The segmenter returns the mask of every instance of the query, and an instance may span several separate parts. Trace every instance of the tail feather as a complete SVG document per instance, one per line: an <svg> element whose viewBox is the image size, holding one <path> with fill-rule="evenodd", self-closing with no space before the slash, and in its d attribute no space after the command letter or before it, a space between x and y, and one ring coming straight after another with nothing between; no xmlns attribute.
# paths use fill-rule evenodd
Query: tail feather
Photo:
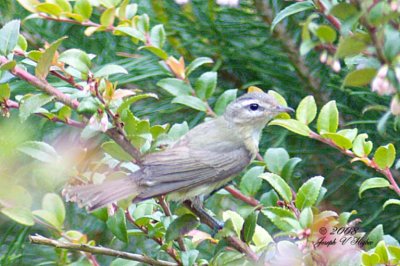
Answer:
<svg viewBox="0 0 400 266"><path fill-rule="evenodd" d="M134 197L140 194L140 188L130 177L126 177L118 180L108 181L101 184L93 184L78 186L69 186L64 189L63 194L67 201L77 202L80 207L87 207L89 211L92 211L122 199L132 196Z"/></svg>

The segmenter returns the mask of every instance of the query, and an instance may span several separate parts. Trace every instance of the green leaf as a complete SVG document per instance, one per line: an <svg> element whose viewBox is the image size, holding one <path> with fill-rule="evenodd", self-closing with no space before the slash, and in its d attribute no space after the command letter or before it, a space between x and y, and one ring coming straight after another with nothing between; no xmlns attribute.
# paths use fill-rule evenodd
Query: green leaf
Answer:
<svg viewBox="0 0 400 266"><path fill-rule="evenodd" d="M41 220L47 224L53 227L59 231L61 231L63 226L58 220L55 213L53 213L47 210L41 209L40 210L36 210L32 212L33 215Z"/></svg>
<svg viewBox="0 0 400 266"><path fill-rule="evenodd" d="M352 142L353 142L357 135L358 131L358 129L356 128L352 129L344 129L337 132L337 134L341 135L345 137L351 141Z"/></svg>
<svg viewBox="0 0 400 266"><path fill-rule="evenodd" d="M344 136L340 134L336 133L324 133L320 135L323 137L332 140L335 144L341 148L346 149L350 149L352 146L352 141Z"/></svg>
<svg viewBox="0 0 400 266"><path fill-rule="evenodd" d="M149 20L149 16L146 14L142 14L137 21L137 23L136 25L140 32L141 31L143 33L147 33L149 30L150 25Z"/></svg>
<svg viewBox="0 0 400 266"><path fill-rule="evenodd" d="M312 226L313 222L313 213L311 207L306 207L301 211L299 219L300 225L301 225L303 229L309 228Z"/></svg>
<svg viewBox="0 0 400 266"><path fill-rule="evenodd" d="M281 172L281 176L286 180L290 180L292 178L294 170L298 163L300 163L302 160L300 158L294 157L295 158L290 158L284 165Z"/></svg>
<svg viewBox="0 0 400 266"><path fill-rule="evenodd" d="M378 242L380 242L384 237L384 233L382 224L378 224L374 229L372 229L368 235L368 240L372 242L372 243L367 246L371 248L376 246Z"/></svg>
<svg viewBox="0 0 400 266"><path fill-rule="evenodd" d="M101 14L100 20L100 24L107 27L111 25L113 25L115 18L115 9L116 8L112 7L107 9Z"/></svg>
<svg viewBox="0 0 400 266"><path fill-rule="evenodd" d="M61 43L66 37L62 37L56 41L51 44L44 52L38 61L37 65L35 69L35 74L38 78L42 79L46 78L48 74L56 52L58 48Z"/></svg>
<svg viewBox="0 0 400 266"><path fill-rule="evenodd" d="M321 176L318 176L311 178L304 183L298 190L295 202L297 208L301 210L308 207L312 207L316 201L320 192L322 184L324 180L325 179Z"/></svg>
<svg viewBox="0 0 400 266"><path fill-rule="evenodd" d="M196 97L187 95L179 95L172 100L171 103L176 103L181 104L200 111L206 112L207 110L207 106L205 102Z"/></svg>
<svg viewBox="0 0 400 266"><path fill-rule="evenodd" d="M389 144L385 146L380 146L376 151L373 159L376 164L382 169L389 168L393 165L395 159L396 153L396 151L393 144L389 143L391 144Z"/></svg>
<svg viewBox="0 0 400 266"><path fill-rule="evenodd" d="M385 56L388 60L390 63L393 59L394 61L396 57L400 52L400 49L398 44L400 43L400 34L398 30L388 23L386 26L385 24L385 38L383 50Z"/></svg>
<svg viewBox="0 0 400 266"><path fill-rule="evenodd" d="M317 108L315 100L313 96L307 96L300 102L296 110L296 119L301 122L307 125L312 122L315 118L317 113Z"/></svg>
<svg viewBox="0 0 400 266"><path fill-rule="evenodd" d="M269 148L264 155L264 161L266 164L267 168L269 171L278 175L281 175L281 173L285 164L289 161L289 155L285 149L283 148Z"/></svg>
<svg viewBox="0 0 400 266"><path fill-rule="evenodd" d="M371 152L373 147L373 143L370 141L365 141L368 137L368 135L364 133L357 136L353 142L353 152L359 157L364 157L368 156L370 152Z"/></svg>
<svg viewBox="0 0 400 266"><path fill-rule="evenodd" d="M217 100L214 106L214 110L217 115L221 115L223 114L225 110L227 105L232 102L237 98L237 89L229 89L231 90L227 90L222 93Z"/></svg>
<svg viewBox="0 0 400 266"><path fill-rule="evenodd" d="M235 232L237 236L240 236L240 233L243 226L244 222L243 218L237 213L233 211L227 210L229 211L224 211L222 215L223 219L224 223L225 221L225 226L227 226L228 222L226 221L230 220L233 227L233 231Z"/></svg>
<svg viewBox="0 0 400 266"><path fill-rule="evenodd" d="M338 121L339 117L338 112L336 105L336 101L330 101L322 107L317 120L317 128L319 133L327 133L325 132L335 133L338 127Z"/></svg>
<svg viewBox="0 0 400 266"><path fill-rule="evenodd" d="M217 73L215 72L205 72L198 78L195 84L195 90L198 97L202 99L206 99L210 98L213 94L215 90L217 83Z"/></svg>
<svg viewBox="0 0 400 266"><path fill-rule="evenodd" d="M385 179L383 178L373 177L375 178L370 178L364 181L361 185L359 191L359 197L361 198L362 193L365 191L369 189L377 188L390 187L390 183Z"/></svg>
<svg viewBox="0 0 400 266"><path fill-rule="evenodd" d="M48 3L42 3L36 6L36 10L37 12L41 12L56 16L57 17L59 17L63 11L57 4L55 4L47 2Z"/></svg>
<svg viewBox="0 0 400 266"><path fill-rule="evenodd" d="M375 248L375 254L376 254L380 257L380 261L379 262L384 264L388 263L389 259L389 256L387 248L385 244L384 240L381 240L377 245Z"/></svg>
<svg viewBox="0 0 400 266"><path fill-rule="evenodd" d="M41 3L37 0L17 0L17 2L27 10L32 13L35 13L36 11L36 5L40 4Z"/></svg>
<svg viewBox="0 0 400 266"><path fill-rule="evenodd" d="M333 43L336 39L337 35L335 30L331 27L327 25L321 25L316 29L315 33L321 41L321 42L326 43Z"/></svg>
<svg viewBox="0 0 400 266"><path fill-rule="evenodd" d="M83 20L87 20L91 17L93 9L91 5L89 0L78 0L75 2L74 9L74 13L76 13L80 15L85 19Z"/></svg>
<svg viewBox="0 0 400 266"><path fill-rule="evenodd" d="M246 218L244 222L243 227L241 231L241 238L244 242L249 243L252 241L255 231L257 223L258 213L256 212L251 212Z"/></svg>
<svg viewBox="0 0 400 266"><path fill-rule="evenodd" d="M289 210L278 207L266 207L268 208L262 210L261 212L269 218L273 224L281 230L285 232L297 231L302 228L301 227L295 215L290 211Z"/></svg>
<svg viewBox="0 0 400 266"><path fill-rule="evenodd" d="M181 251L181 255L182 265L185 266L191 266L195 265L197 257L198 257L199 253L199 251L197 250L190 250L182 252Z"/></svg>
<svg viewBox="0 0 400 266"><path fill-rule="evenodd" d="M157 85L171 94L175 96L184 95L189 95L191 89L187 83L182 80L174 78L167 78L160 80L157 84Z"/></svg>
<svg viewBox="0 0 400 266"><path fill-rule="evenodd" d="M55 4L62 9L63 12L71 12L72 10L71 6L68 0L48 0L47 2Z"/></svg>
<svg viewBox="0 0 400 266"><path fill-rule="evenodd" d="M26 51L28 47L28 44L26 39L23 35L19 34L18 38L17 45L16 49L19 49L23 51Z"/></svg>
<svg viewBox="0 0 400 266"><path fill-rule="evenodd" d="M262 227L256 224L255 231L255 232L252 239L256 247L264 247L273 242L273 239L271 235Z"/></svg>
<svg viewBox="0 0 400 266"><path fill-rule="evenodd" d="M250 169L245 173L240 182L240 189L243 193L247 195L254 196L258 191L261 187L262 183L262 181L259 177L259 175L263 173L265 167L261 166L255 166Z"/></svg>
<svg viewBox="0 0 400 266"><path fill-rule="evenodd" d="M165 27L161 24L154 26L151 30L150 34L151 44L159 48L162 48L165 42L166 38L166 34L164 28Z"/></svg>
<svg viewBox="0 0 400 266"><path fill-rule="evenodd" d="M63 224L64 222L66 213L64 205L62 199L57 194L53 193L48 193L43 197L42 202L42 208L54 214L59 224Z"/></svg>
<svg viewBox="0 0 400 266"><path fill-rule="evenodd" d="M150 51L152 53L162 59L165 60L168 58L168 54L165 51L158 47L154 46L143 46L139 47L139 50L143 50L142 49Z"/></svg>
<svg viewBox="0 0 400 266"><path fill-rule="evenodd" d="M143 33L136 29L131 27L120 26L115 29L114 33L123 33L137 40L144 42L146 41L145 35Z"/></svg>
<svg viewBox="0 0 400 266"><path fill-rule="evenodd" d="M275 125L283 127L297 134L309 137L311 130L308 126L297 120L291 119L275 119L268 124L271 125Z"/></svg>
<svg viewBox="0 0 400 266"><path fill-rule="evenodd" d="M366 49L370 41L370 38L368 34L359 32L357 32L352 35L345 37L340 38L337 50L336 51L335 57L339 58L343 58L357 55L359 54Z"/></svg>
<svg viewBox="0 0 400 266"><path fill-rule="evenodd" d="M153 98L158 99L158 97L156 94L152 93L144 93L146 94L141 94L130 97L124 100L122 104L118 107L117 112L118 113L122 113L125 109L129 108L132 104L140 100L148 98Z"/></svg>
<svg viewBox="0 0 400 266"><path fill-rule="evenodd" d="M17 62L14 60L10 61L9 61L5 63L0 66L0 71L7 71L11 70L16 66Z"/></svg>
<svg viewBox="0 0 400 266"><path fill-rule="evenodd" d="M398 205L400 206L400 200L396 199L390 199L384 202L386 203L383 204L383 208L385 208L389 205L393 204Z"/></svg>
<svg viewBox="0 0 400 266"><path fill-rule="evenodd" d="M287 183L279 176L273 173L265 173L260 175L260 179L261 178L267 181L274 189L283 199L286 202L291 202L292 198L292 193L291 189Z"/></svg>
<svg viewBox="0 0 400 266"><path fill-rule="evenodd" d="M19 223L26 226L33 226L34 224L34 219L32 214L30 210L26 208L18 207L8 207L10 208L5 208L1 209L1 213L2 213L18 223Z"/></svg>
<svg viewBox="0 0 400 266"><path fill-rule="evenodd" d="M178 124L174 124L171 128L168 133L168 136L173 140L177 140L189 131L189 127L186 121L182 122L184 123Z"/></svg>
<svg viewBox="0 0 400 266"><path fill-rule="evenodd" d="M0 102L2 102L9 99L10 98L10 94L11 92L10 87L8 83L3 83L5 84L0 84Z"/></svg>
<svg viewBox="0 0 400 266"><path fill-rule="evenodd" d="M26 99L20 104L20 108L19 117L22 123L23 122L30 116L30 115L40 111L40 108L44 105L50 102L54 99L54 96L50 96L45 94L36 94Z"/></svg>
<svg viewBox="0 0 400 266"><path fill-rule="evenodd" d="M12 20L4 25L0 30L0 55L2 55L7 56L16 46L17 45L20 28L20 21L18 20Z"/></svg>
<svg viewBox="0 0 400 266"><path fill-rule="evenodd" d="M361 258L362 264L364 266L375 266L379 264L380 259L379 255L375 253L369 254L363 251L362 252Z"/></svg>
<svg viewBox="0 0 400 266"><path fill-rule="evenodd" d="M198 227L200 223L197 218L197 217L191 214L184 214L176 219L169 225L165 235L165 240L169 242L170 241L174 240L183 235Z"/></svg>
<svg viewBox="0 0 400 266"><path fill-rule="evenodd" d="M364 68L362 69L357 69L347 74L347 75L344 80L343 85L346 86L356 87L365 86L369 84L376 75L377 70L373 68Z"/></svg>
<svg viewBox="0 0 400 266"><path fill-rule="evenodd" d="M280 105L283 106L287 107L288 106L286 101L284 97L280 94L277 92L273 90L269 90L267 94L275 98Z"/></svg>
<svg viewBox="0 0 400 266"><path fill-rule="evenodd" d="M78 114L86 114L90 115L96 112L99 106L99 104L95 99L91 97L86 97L88 98L84 98L79 104L77 110Z"/></svg>
<svg viewBox="0 0 400 266"><path fill-rule="evenodd" d="M271 24L271 31L273 31L276 25L281 21L287 17L297 13L299 13L303 11L309 10L314 8L314 4L312 2L306 1L304 2L298 2L294 4L290 5L282 10L276 15Z"/></svg>
<svg viewBox="0 0 400 266"><path fill-rule="evenodd" d="M104 142L101 146L103 150L114 158L120 161L132 161L133 158L116 143L113 141L106 141L108 142Z"/></svg>
<svg viewBox="0 0 400 266"><path fill-rule="evenodd" d="M94 77L97 78L103 77L107 77L111 75L118 74L128 74L128 71L123 67L119 65L111 64L109 64L104 66L94 73Z"/></svg>
<svg viewBox="0 0 400 266"><path fill-rule="evenodd" d="M89 70L91 66L91 61L89 57L84 51L77 49L69 49L60 54L59 59L59 61L67 64L79 71L86 74Z"/></svg>
<svg viewBox="0 0 400 266"><path fill-rule="evenodd" d="M30 156L35 159L48 163L52 163L56 162L59 158L59 156L54 148L50 145L44 142L34 141L28 141L19 146L18 150Z"/></svg>
<svg viewBox="0 0 400 266"><path fill-rule="evenodd" d="M199 57L192 61L186 68L186 76L188 76L195 70L199 67L205 64L209 64L213 63L213 60L211 58L205 57Z"/></svg>
<svg viewBox="0 0 400 266"><path fill-rule="evenodd" d="M120 240L126 243L128 243L128 236L127 232L126 219L124 211L120 208L118 208L118 209L114 214L114 215L108 217L108 219L106 223L109 230Z"/></svg>

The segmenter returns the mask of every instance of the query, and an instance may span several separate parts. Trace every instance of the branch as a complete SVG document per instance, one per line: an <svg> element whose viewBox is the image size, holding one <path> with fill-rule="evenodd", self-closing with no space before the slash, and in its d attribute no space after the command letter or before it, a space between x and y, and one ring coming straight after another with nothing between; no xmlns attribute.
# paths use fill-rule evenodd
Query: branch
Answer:
<svg viewBox="0 0 400 266"><path fill-rule="evenodd" d="M126 218L129 222L135 226L148 236L148 230L146 227L138 225L128 210L126 210L125 213ZM177 262L177 265L182 265L182 263L178 257L177 254L176 250L171 247L165 247L165 252L172 258ZM162 239L152 236L151 239L157 243L162 249L164 244Z"/></svg>
<svg viewBox="0 0 400 266"><path fill-rule="evenodd" d="M365 164L366 165L371 168L384 175L389 181L391 185L393 190L400 196L400 188L393 177L393 176L390 169L388 168L383 169L378 166L374 161L367 157L363 157L362 160ZM311 138L317 140L326 144L338 150L342 153L352 158L359 158L359 157L355 155L352 151L345 149L335 144L332 140L321 137L320 135L312 131L309 136Z"/></svg>
<svg viewBox="0 0 400 266"><path fill-rule="evenodd" d="M256 207L260 207L261 205L261 203L259 201L252 197L244 195L241 191L238 190L231 186L227 186L223 188L228 191L232 196L250 205Z"/></svg>
<svg viewBox="0 0 400 266"><path fill-rule="evenodd" d="M152 265L167 266L176 266L179 264L161 260L156 260L146 256L127 252L115 250L103 247L86 245L87 244L76 244L64 242L47 238L40 235L36 235L34 236L28 236L31 243L35 244L51 246L64 249L71 250L82 251L90 253L115 257L136 261Z"/></svg>
<svg viewBox="0 0 400 266"><path fill-rule="evenodd" d="M195 206L194 205L190 200L187 200L182 203L198 217L199 217L201 222L205 224L213 230L220 230L222 229L220 224L203 210ZM257 254L245 243L241 241L241 240L234 236L226 236L225 238L231 247L244 254L253 261L255 262L259 260L259 258Z"/></svg>
<svg viewBox="0 0 400 266"><path fill-rule="evenodd" d="M77 109L80 103L76 100L71 98L54 87L45 80L40 79L26 71L18 67L14 67L14 68L10 70L11 73L42 91L46 93L55 97L56 101L63 103L73 109ZM139 151L132 145L125 135L116 128L111 128L106 131L106 134L118 144L129 154L135 159L136 163L140 165L141 159L141 155ZM4 64L10 61L6 58L2 56L0 58L0 64Z"/></svg>

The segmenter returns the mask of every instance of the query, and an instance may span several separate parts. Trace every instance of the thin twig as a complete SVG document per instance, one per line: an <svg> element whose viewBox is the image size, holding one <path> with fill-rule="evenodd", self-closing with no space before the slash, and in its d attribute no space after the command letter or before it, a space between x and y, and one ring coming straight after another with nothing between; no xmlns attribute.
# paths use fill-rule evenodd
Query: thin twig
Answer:
<svg viewBox="0 0 400 266"><path fill-rule="evenodd" d="M163 209L165 214L170 217L172 216L172 214L169 207L167 202L165 200L165 196L161 196L157 199L159 199L159 203L162 208ZM179 247L181 251L186 251L186 248L183 240L182 237L178 237L177 240Z"/></svg>
<svg viewBox="0 0 400 266"><path fill-rule="evenodd" d="M327 139L312 131L309 135L310 138L317 140L326 144L338 150L342 153L352 158L358 158L362 159L362 162L369 167L384 175L389 181L391 185L391 187L400 197L400 188L397 183L392 174L390 169L388 168L383 169L378 166L374 161L367 157L365 157L361 158L356 155L351 151L343 148L334 143L331 139Z"/></svg>
<svg viewBox="0 0 400 266"><path fill-rule="evenodd" d="M58 248L87 252L92 254L96 254L109 256L116 257L139 262L146 263L151 265L168 266L177 266L177 263L170 262L162 260L156 260L146 256L127 252L121 251L116 250L103 247L86 245L87 244L77 244L64 242L47 238L40 235L33 236L28 236L31 243L35 244L51 246Z"/></svg>
<svg viewBox="0 0 400 266"><path fill-rule="evenodd" d="M250 205L256 207L260 207L261 205L261 203L259 201L252 197L244 195L243 193L231 186L227 186L223 188L228 191L232 196Z"/></svg>
<svg viewBox="0 0 400 266"><path fill-rule="evenodd" d="M140 230L147 235L148 235L148 230L146 227L138 225L135 220L132 216L128 210L126 210L125 213L126 218L129 222L135 226ZM178 265L182 265L182 263L180 259L178 257L176 250L171 247L166 247L165 252L172 258L176 261ZM150 238L158 244L158 245L163 246L164 244L162 238L152 237Z"/></svg>

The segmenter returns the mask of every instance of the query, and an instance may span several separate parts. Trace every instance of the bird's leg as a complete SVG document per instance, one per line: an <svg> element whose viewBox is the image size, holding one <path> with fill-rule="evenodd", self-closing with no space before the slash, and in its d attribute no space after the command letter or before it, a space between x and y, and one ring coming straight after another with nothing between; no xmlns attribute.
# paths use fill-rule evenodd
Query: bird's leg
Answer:
<svg viewBox="0 0 400 266"><path fill-rule="evenodd" d="M212 229L218 231L222 229L224 225L222 222L220 222L208 214L201 206L202 204L200 200L196 197L194 201L188 200L187 200L183 202L186 207L190 210L197 216L200 218L200 221L208 226Z"/></svg>

